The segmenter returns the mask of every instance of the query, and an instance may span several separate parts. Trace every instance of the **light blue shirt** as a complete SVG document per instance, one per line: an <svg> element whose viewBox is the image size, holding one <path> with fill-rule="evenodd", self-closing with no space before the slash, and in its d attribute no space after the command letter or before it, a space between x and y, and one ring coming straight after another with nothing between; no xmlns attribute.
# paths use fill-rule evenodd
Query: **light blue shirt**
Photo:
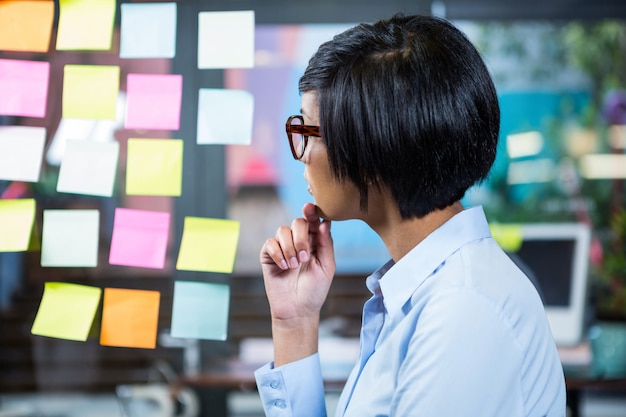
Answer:
<svg viewBox="0 0 626 417"><path fill-rule="evenodd" d="M566 407L563 371L541 301L532 283L514 264L493 239L482 209L478 207L462 211L432 233L397 263L389 262L367 278L367 285L374 295L365 305L361 338L361 354L342 392L335 415L347 417L417 416L520 417L541 416L564 417ZM275 368L269 363L254 374L267 417L326 417L323 386L319 356L315 354L299 361ZM377 322L384 323L379 332Z"/></svg>

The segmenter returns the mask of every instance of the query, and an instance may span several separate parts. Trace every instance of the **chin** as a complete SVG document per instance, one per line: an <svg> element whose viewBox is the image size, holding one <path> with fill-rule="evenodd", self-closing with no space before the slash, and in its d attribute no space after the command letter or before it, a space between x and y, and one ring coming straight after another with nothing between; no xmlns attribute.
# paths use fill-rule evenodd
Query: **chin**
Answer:
<svg viewBox="0 0 626 417"><path fill-rule="evenodd" d="M320 218L328 220L337 220L331 216L330 216L319 206L315 203L314 202L316 209L316 213Z"/></svg>
<svg viewBox="0 0 626 417"><path fill-rule="evenodd" d="M316 212L319 217L325 220L337 221L350 220L357 219L354 217L347 216L343 215L340 215L336 213L329 213L324 211L323 209L316 205Z"/></svg>

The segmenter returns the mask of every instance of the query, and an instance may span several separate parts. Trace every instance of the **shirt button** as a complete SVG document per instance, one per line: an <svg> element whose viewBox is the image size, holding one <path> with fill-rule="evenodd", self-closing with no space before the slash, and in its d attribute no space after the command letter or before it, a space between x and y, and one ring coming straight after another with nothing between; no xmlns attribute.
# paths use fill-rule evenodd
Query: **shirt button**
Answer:
<svg viewBox="0 0 626 417"><path fill-rule="evenodd" d="M272 389L278 389L280 385L279 382L274 380L275 381L271 381L269 385Z"/></svg>
<svg viewBox="0 0 626 417"><path fill-rule="evenodd" d="M274 406L281 409L285 409L287 405L286 405L285 401L281 400L275 400L274 402Z"/></svg>

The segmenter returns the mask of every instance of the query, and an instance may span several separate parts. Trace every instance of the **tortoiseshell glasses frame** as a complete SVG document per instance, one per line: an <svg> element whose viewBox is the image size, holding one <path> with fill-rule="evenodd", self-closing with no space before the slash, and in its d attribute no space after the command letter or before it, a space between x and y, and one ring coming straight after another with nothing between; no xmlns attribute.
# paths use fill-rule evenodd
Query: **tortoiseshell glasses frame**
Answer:
<svg viewBox="0 0 626 417"><path fill-rule="evenodd" d="M286 131L291 151L294 159L299 160L303 157L308 141L309 136L321 137L320 129L319 126L305 125L303 116L299 115L292 115L287 119L286 126Z"/></svg>

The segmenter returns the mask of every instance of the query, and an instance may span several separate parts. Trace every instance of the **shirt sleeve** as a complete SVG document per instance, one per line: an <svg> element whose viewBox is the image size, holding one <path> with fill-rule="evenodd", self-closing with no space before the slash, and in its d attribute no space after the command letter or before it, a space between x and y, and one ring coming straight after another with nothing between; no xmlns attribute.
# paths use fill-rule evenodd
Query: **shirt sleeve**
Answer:
<svg viewBox="0 0 626 417"><path fill-rule="evenodd" d="M317 353L298 361L274 368L273 363L269 363L255 371L255 378L266 416L271 417L326 417L326 411L323 382L319 357Z"/></svg>

